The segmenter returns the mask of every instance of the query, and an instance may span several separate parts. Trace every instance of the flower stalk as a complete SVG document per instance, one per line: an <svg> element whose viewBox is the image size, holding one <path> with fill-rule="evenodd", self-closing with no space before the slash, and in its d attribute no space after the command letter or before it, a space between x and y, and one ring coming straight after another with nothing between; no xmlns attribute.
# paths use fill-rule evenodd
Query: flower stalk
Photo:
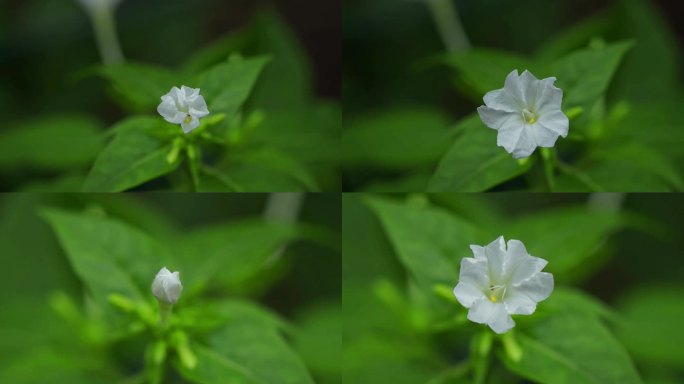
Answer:
<svg viewBox="0 0 684 384"><path fill-rule="evenodd" d="M448 52L454 52L468 50L471 46L462 24L457 10L452 0L427 0L427 3L440 35Z"/></svg>

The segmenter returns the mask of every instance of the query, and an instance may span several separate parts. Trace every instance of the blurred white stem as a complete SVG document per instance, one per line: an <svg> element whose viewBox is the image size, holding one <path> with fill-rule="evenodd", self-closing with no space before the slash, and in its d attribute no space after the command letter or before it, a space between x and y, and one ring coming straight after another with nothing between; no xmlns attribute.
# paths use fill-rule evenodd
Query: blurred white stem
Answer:
<svg viewBox="0 0 684 384"><path fill-rule="evenodd" d="M627 196L623 193L608 193L603 192L599 193L590 193L587 203L590 208L595 211L598 211L614 213L619 212L624 201Z"/></svg>
<svg viewBox="0 0 684 384"><path fill-rule="evenodd" d="M297 222L298 218L304 198L304 193L298 192L288 192L284 193L271 193L268 198L264 212L264 220L272 222L278 222L286 224L293 224ZM284 252L287 246L286 244L277 250L269 259L268 262L272 262L278 259Z"/></svg>
<svg viewBox="0 0 684 384"><path fill-rule="evenodd" d="M92 22L96 40L103 63L107 65L123 63L124 59L118 38L114 14L115 7L105 1L87 8L87 10Z"/></svg>
<svg viewBox="0 0 684 384"><path fill-rule="evenodd" d="M455 52L470 49L471 46L460 19L457 9L453 4L453 0L426 0L440 35L445 45L448 52Z"/></svg>

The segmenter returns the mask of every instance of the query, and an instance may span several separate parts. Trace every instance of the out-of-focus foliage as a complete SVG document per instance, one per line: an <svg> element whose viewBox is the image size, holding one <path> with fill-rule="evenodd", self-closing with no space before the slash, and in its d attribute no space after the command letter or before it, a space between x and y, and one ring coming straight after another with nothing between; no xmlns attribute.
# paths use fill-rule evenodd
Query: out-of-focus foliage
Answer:
<svg viewBox="0 0 684 384"><path fill-rule="evenodd" d="M371 3L352 0L343 20L346 70L344 82L345 126L343 132L344 185L346 189L392 192L426 190L434 192L503 190L562 191L678 191L684 189L684 117L676 107L683 104L681 41L672 31L661 10L649 0L579 1L504 1L494 2L452 1L473 47L445 53L428 7L441 0L414 2L380 1ZM486 92L502 88L506 75L515 69L531 71L537 78L557 77L556 85L564 90L563 111L571 117L568 138L558 140L546 157L540 156L540 149L528 159L516 161L497 144L497 132L485 126L475 112ZM409 118L404 114L417 109L424 111L420 118ZM443 119L448 114L452 123Z"/></svg>
<svg viewBox="0 0 684 384"><path fill-rule="evenodd" d="M677 326L684 318L677 296L682 288L679 276L684 265L678 257L683 241L676 233L682 225L681 196L625 195L518 195L418 194L385 196L368 194L344 196L343 265L345 277L343 290L344 342L344 376L354 382L369 383L388 377L399 383L522 383L531 381L548 383L653 382L666 378L676 381L684 377L678 346ZM487 327L466 320L467 310L454 299L452 291L458 280L460 259L472 256L469 244L484 245L500 235L524 241L529 253L549 261L545 269L554 274L555 286L550 298L540 303L532 316L514 316L516 325L511 334L496 336Z"/></svg>
<svg viewBox="0 0 684 384"><path fill-rule="evenodd" d="M262 210L269 195L149 196L112 197L95 195L23 195L6 195L0 202L0 241L4 250L2 257L8 277L0 281L0 337L0 382L39 383L59 378L76 383L229 383L340 383L341 329L338 222L339 200L331 196L306 196L299 221L262 217ZM157 304L149 289L153 278L162 265L180 272L184 289L174 311L169 330L158 327Z"/></svg>
<svg viewBox="0 0 684 384"><path fill-rule="evenodd" d="M0 86L0 94L19 104L21 98L30 95L31 111L3 102L5 120L13 123L0 129L0 170L2 189L56 191L116 192L132 189L194 191L310 191L339 189L339 132L341 124L341 109L338 102L316 96L311 60L290 28L273 7L235 4L216 4L215 0L183 4L122 2L117 17L124 52L134 52L121 64L99 65L95 59L74 54L70 61L70 47L62 47L66 62L55 64L62 72L36 74L21 92L11 92L23 79L13 79ZM200 127L188 135L183 134L179 126L165 122L156 110L162 95L181 85L200 88L211 114L202 119ZM94 41L86 14L75 1L25 2L26 13L42 14L28 20L44 20L46 29L57 30L77 19L84 46L93 47ZM17 57L28 63L35 54L32 50L48 50L34 41L29 32L43 35L42 29L26 21L27 25L11 25L14 39L0 40L4 55L0 57L0 65L9 73L21 72ZM208 26L199 29L195 24L217 8L234 11L243 22L231 21L232 30L225 35L226 26L222 24L218 32ZM48 38L76 45L78 32L65 29L65 36L53 35ZM38 2L53 8L52 17L41 13ZM140 34L144 34L148 48L135 46ZM165 14L174 20L155 20ZM137 17L146 17L150 20L144 23ZM173 46L180 52L166 52ZM101 127L106 125L112 126L104 132ZM183 22L175 22L181 14Z"/></svg>

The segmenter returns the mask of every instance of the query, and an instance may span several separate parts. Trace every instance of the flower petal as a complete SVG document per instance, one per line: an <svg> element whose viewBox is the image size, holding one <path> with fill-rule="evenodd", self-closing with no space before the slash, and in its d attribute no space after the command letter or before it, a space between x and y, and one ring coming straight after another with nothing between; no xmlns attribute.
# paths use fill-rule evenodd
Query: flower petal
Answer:
<svg viewBox="0 0 684 384"><path fill-rule="evenodd" d="M529 255L523 243L518 240L512 239L508 241L506 271L506 284L516 284L531 277L542 270L548 263L546 260Z"/></svg>
<svg viewBox="0 0 684 384"><path fill-rule="evenodd" d="M460 281L456 286L453 291L454 294L457 299L464 307L469 308L477 301L482 299L486 299L485 294L478 288L466 282Z"/></svg>
<svg viewBox="0 0 684 384"><path fill-rule="evenodd" d="M504 333L512 328L515 324L515 323L507 312L505 306L501 303L494 303L487 299L483 299L475 302L468 312L467 318L475 323L486 324L495 332L499 334Z"/></svg>
<svg viewBox="0 0 684 384"><path fill-rule="evenodd" d="M486 260L485 248L481 246L475 245L470 245L470 249L471 249L476 260Z"/></svg>
<svg viewBox="0 0 684 384"><path fill-rule="evenodd" d="M509 287L506 292L506 294L503 302L506 307L507 313L514 315L529 315L533 313L536 309L536 302L515 287Z"/></svg>
<svg viewBox="0 0 684 384"><path fill-rule="evenodd" d="M506 127L506 129L500 129L497 138L497 145L505 148L507 152L511 153L514 159L529 157L534 151L536 147L536 142L531 130L531 126L521 122L519 125Z"/></svg>
<svg viewBox="0 0 684 384"><path fill-rule="evenodd" d="M205 100L200 94L192 100L188 102L189 109L189 113L193 115L198 117L202 117L208 115L209 113Z"/></svg>
<svg viewBox="0 0 684 384"><path fill-rule="evenodd" d="M199 126L199 120L196 116L190 115L189 116L191 117L190 122L186 123L185 119L181 122L181 126L183 130L186 134L190 132Z"/></svg>
<svg viewBox="0 0 684 384"><path fill-rule="evenodd" d="M554 280L552 274L544 272L540 272L525 280L517 284L513 284L509 289L512 287L513 289L525 294L531 299L537 302L544 300L550 296L554 286Z"/></svg>
<svg viewBox="0 0 684 384"><path fill-rule="evenodd" d="M162 101L157 108L158 113L167 120L173 118L178 111L175 103L172 97L168 95L161 96Z"/></svg>
<svg viewBox="0 0 684 384"><path fill-rule="evenodd" d="M479 115L484 124L489 127L493 129L498 130L511 124L516 124L520 122L521 116L519 113L510 112L491 108L485 106L481 106L477 108L477 110Z"/></svg>
<svg viewBox="0 0 684 384"><path fill-rule="evenodd" d="M485 252L487 256L487 263L489 279L489 285L493 284L496 285L500 283L503 275L504 261L506 257L505 242L502 235L486 246L485 247Z"/></svg>
<svg viewBox="0 0 684 384"><path fill-rule="evenodd" d="M561 109L563 92L560 88L558 88L553 85L556 79L555 77L550 77L542 80L538 92L534 107L539 114L543 116L543 115L552 111Z"/></svg>
<svg viewBox="0 0 684 384"><path fill-rule="evenodd" d="M540 125L549 130L563 137L567 137L569 126L569 120L567 116L559 109L558 110L549 112L542 114L537 122L537 125Z"/></svg>
<svg viewBox="0 0 684 384"><path fill-rule="evenodd" d="M478 288L483 291L489 287L489 282L487 266L489 263L485 260L477 260L473 258L463 258L461 261L459 278L459 282L466 283Z"/></svg>
<svg viewBox="0 0 684 384"><path fill-rule="evenodd" d="M533 133L535 142L537 146L542 147L550 148L554 146L557 140L560 135L559 133L547 128L546 126L537 123L532 126L530 130Z"/></svg>
<svg viewBox="0 0 684 384"><path fill-rule="evenodd" d="M525 106L525 100L517 68L507 75L504 86L504 90L510 98L517 107L517 110L522 110Z"/></svg>
<svg viewBox="0 0 684 384"><path fill-rule="evenodd" d="M169 95L173 98L176 103L177 107L179 108L184 104L185 100L184 92L179 89L178 87L174 86L170 91L168 94Z"/></svg>
<svg viewBox="0 0 684 384"><path fill-rule="evenodd" d="M195 98L198 94L199 96L200 89L198 88L191 88L183 85L180 90L184 93L185 99L189 100Z"/></svg>
<svg viewBox="0 0 684 384"><path fill-rule="evenodd" d="M538 91L542 85L540 81L532 74L528 71L524 70L521 76L519 81L524 104L530 109L531 106L535 104L538 95Z"/></svg>
<svg viewBox="0 0 684 384"><path fill-rule="evenodd" d="M519 108L515 101L510 94L503 89L498 89L489 92L484 95L483 100L486 106L493 109L509 112L516 112Z"/></svg>

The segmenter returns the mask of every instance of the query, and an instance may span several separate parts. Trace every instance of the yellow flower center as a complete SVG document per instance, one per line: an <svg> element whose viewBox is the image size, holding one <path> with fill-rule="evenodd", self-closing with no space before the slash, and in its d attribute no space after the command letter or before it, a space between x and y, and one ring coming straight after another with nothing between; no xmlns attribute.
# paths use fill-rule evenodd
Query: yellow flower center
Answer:
<svg viewBox="0 0 684 384"><path fill-rule="evenodd" d="M527 109L523 109L522 112L523 118L527 124L534 124L537 120L538 118L535 112L531 111Z"/></svg>
<svg viewBox="0 0 684 384"><path fill-rule="evenodd" d="M189 124L192 120L192 116L190 115L186 115L186 119L185 117L184 122L186 124Z"/></svg>
<svg viewBox="0 0 684 384"><path fill-rule="evenodd" d="M494 286L490 286L489 289L488 297L490 301L494 302L498 302L503 300L505 296L506 291L506 287L503 285L498 285Z"/></svg>

